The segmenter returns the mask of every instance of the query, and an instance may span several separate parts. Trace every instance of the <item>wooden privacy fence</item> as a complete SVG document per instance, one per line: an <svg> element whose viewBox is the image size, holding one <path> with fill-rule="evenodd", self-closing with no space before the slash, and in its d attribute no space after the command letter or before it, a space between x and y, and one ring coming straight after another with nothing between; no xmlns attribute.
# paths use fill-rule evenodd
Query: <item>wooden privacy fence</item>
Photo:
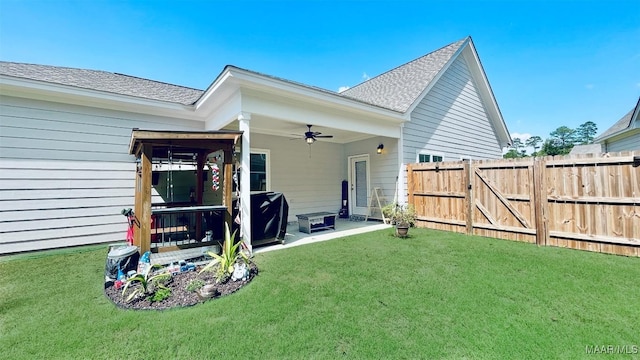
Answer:
<svg viewBox="0 0 640 360"><path fill-rule="evenodd" d="M411 164L407 166L409 203L415 206L417 217L417 226L532 243L548 246L554 246L640 257L640 151L596 155L575 155L555 157Z"/></svg>

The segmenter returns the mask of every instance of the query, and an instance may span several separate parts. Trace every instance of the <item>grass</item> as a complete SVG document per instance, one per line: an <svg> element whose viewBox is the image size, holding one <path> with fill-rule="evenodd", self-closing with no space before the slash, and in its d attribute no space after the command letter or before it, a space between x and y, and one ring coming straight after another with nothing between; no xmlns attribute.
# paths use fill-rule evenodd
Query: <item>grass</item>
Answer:
<svg viewBox="0 0 640 360"><path fill-rule="evenodd" d="M304 359L367 358L585 358L587 346L614 345L630 353L640 345L640 259L555 248L413 228L409 239L397 239L387 230L256 255L255 260L261 271L255 280L236 294L188 308L159 311L129 311L116 308L102 293L106 247L93 247L72 251L40 253L0 260L0 348L5 359L62 358L68 359L217 358Z"/></svg>

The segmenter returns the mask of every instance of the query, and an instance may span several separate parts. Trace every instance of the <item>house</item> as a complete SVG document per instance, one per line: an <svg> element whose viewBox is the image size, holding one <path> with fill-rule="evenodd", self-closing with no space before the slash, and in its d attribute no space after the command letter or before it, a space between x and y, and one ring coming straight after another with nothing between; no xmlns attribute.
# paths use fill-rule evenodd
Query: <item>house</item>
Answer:
<svg viewBox="0 0 640 360"><path fill-rule="evenodd" d="M569 153L571 155L593 154L601 154L602 152L602 144L596 143L592 143L594 144L574 145Z"/></svg>
<svg viewBox="0 0 640 360"><path fill-rule="evenodd" d="M635 107L608 129L594 139L594 142L602 144L604 152L615 152L636 150L640 150L640 122L639 118L640 110L640 97Z"/></svg>
<svg viewBox="0 0 640 360"><path fill-rule="evenodd" d="M126 222L120 213L123 208L132 207L136 159L128 153L132 129L200 131L209 130L242 130L242 140L237 149L241 155L240 189L279 191L284 193L289 203L289 221L296 221L296 214L323 211L337 211L342 205L342 181L347 180L349 214L366 214L372 188L379 187L390 198L406 199L405 163L499 158L510 137L471 38L466 37L339 93L306 85L228 65L206 90L200 90L109 72L0 61L0 253L5 253L125 240ZM179 187L188 164L154 164L160 174L153 201L189 201L190 189ZM251 211L242 211L242 226L245 239L250 243ZM221 195L206 186L204 199L211 204L220 203ZM240 196L243 208L250 206L249 192L243 191ZM304 134L316 132L333 137L310 139Z"/></svg>

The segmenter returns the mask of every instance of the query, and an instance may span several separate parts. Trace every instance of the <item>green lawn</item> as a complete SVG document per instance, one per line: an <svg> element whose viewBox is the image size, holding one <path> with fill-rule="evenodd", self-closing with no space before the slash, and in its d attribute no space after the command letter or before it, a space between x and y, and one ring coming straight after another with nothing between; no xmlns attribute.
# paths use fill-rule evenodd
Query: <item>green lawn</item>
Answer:
<svg viewBox="0 0 640 360"><path fill-rule="evenodd" d="M261 359L356 358L510 358L586 358L586 346L618 346L630 353L640 345L640 259L554 248L412 228L412 238L397 239L387 230L256 255L261 274L236 294L192 307L165 311L126 311L115 307L102 293L106 247L92 247L66 251L55 251L1 259L0 268L0 358L13 359L59 358L74 359L168 359L257 358ZM640 357L638 353L621 357ZM617 356L599 355L609 359Z"/></svg>

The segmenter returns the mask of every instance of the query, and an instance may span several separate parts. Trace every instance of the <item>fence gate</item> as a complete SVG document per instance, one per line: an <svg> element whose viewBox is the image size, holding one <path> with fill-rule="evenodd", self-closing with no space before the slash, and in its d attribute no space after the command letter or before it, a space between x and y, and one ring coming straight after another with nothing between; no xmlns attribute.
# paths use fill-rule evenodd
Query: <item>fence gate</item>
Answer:
<svg viewBox="0 0 640 360"><path fill-rule="evenodd" d="M481 161L470 166L472 188L469 192L469 201L471 201L473 234L490 237L501 238L536 243L535 209L533 205L534 192L533 161L508 162Z"/></svg>
<svg viewBox="0 0 640 360"><path fill-rule="evenodd" d="M409 164L407 168L409 202L415 206L418 226L490 237L548 245L633 256L640 256L640 151L611 154L517 159L513 160L487 160L483 161Z"/></svg>

